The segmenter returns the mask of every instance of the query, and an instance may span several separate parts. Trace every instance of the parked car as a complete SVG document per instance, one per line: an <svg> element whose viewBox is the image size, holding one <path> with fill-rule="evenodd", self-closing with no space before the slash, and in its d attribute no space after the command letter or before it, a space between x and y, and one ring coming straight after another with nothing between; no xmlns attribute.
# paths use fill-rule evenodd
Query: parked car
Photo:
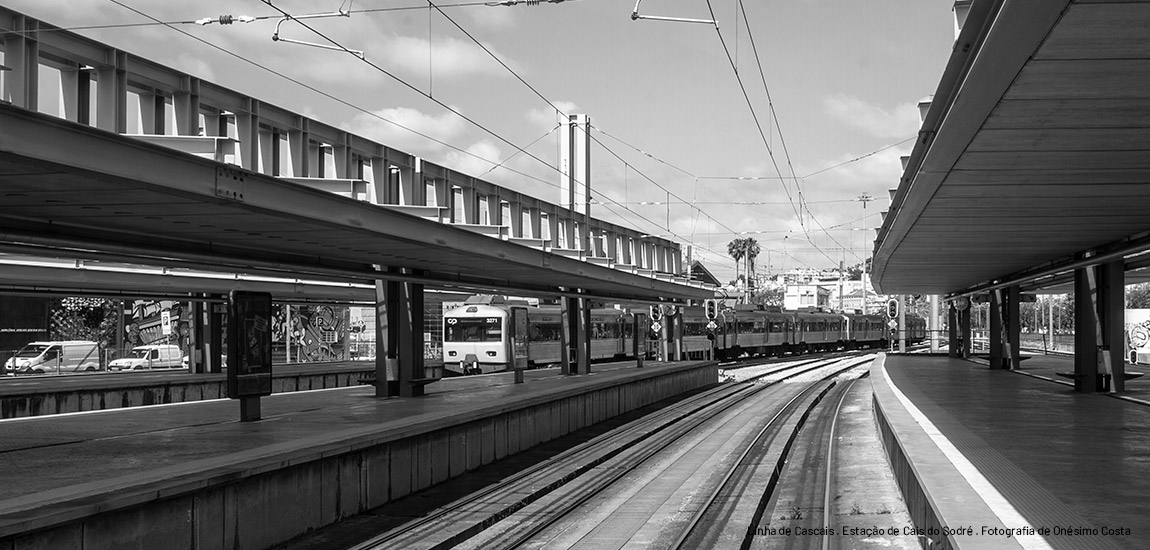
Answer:
<svg viewBox="0 0 1150 550"><path fill-rule="evenodd" d="M115 371L157 369L168 369L181 367L183 353L178 345L162 344L160 345L147 345L134 347L126 357L113 360L109 364L109 370Z"/></svg>
<svg viewBox="0 0 1150 550"><path fill-rule="evenodd" d="M26 345L5 363L5 373L21 375L26 374L57 374L73 372L91 372L101 370L98 345L92 341L36 341Z"/></svg>

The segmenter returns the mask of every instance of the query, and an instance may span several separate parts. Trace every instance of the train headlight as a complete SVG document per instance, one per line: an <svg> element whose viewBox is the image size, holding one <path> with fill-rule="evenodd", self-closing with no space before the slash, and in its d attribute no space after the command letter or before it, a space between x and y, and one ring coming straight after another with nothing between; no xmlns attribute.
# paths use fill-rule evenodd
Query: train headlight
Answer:
<svg viewBox="0 0 1150 550"><path fill-rule="evenodd" d="M490 357L495 357L497 354L497 352L493 351L488 351L487 350L486 355Z"/></svg>
<svg viewBox="0 0 1150 550"><path fill-rule="evenodd" d="M453 357L457 355L457 352L455 351L448 351L448 356L449 356Z"/></svg>

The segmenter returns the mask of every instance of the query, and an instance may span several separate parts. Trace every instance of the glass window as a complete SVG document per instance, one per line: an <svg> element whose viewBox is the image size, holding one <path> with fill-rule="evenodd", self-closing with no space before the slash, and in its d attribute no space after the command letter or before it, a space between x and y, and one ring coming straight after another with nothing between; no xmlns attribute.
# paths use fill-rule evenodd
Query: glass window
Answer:
<svg viewBox="0 0 1150 550"><path fill-rule="evenodd" d="M16 357L26 358L33 357L37 357L49 346L41 344L39 345L27 345L16 353Z"/></svg>
<svg viewBox="0 0 1150 550"><path fill-rule="evenodd" d="M502 337L502 326L500 317L492 317L488 318L445 318L444 340L452 342L481 342L500 341Z"/></svg>

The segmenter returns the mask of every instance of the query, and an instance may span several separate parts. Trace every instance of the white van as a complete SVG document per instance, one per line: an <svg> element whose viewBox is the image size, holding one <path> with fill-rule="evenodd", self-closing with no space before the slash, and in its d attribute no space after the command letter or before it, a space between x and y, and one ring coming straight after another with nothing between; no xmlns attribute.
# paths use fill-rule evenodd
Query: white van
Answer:
<svg viewBox="0 0 1150 550"><path fill-rule="evenodd" d="M125 357L113 360L109 364L109 370L118 371L127 370L162 369L178 368L182 366L182 350L178 345L162 344L160 345L147 345L134 347Z"/></svg>
<svg viewBox="0 0 1150 550"><path fill-rule="evenodd" d="M38 341L27 344L5 363L5 373L22 374L57 374L73 372L87 372L101 370L98 345L91 341Z"/></svg>

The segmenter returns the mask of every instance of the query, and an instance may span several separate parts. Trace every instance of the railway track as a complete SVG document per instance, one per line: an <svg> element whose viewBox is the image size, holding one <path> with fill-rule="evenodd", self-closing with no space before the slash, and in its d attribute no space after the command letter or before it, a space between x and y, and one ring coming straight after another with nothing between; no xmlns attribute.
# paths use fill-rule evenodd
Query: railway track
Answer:
<svg viewBox="0 0 1150 550"><path fill-rule="evenodd" d="M620 536L641 532L648 520L632 505L611 512L610 504L645 499L666 493L667 499L657 503L652 513L675 504L684 492L699 493L682 479L706 480L714 501L759 469L747 466L767 459L774 462L774 484L809 410L836 384L832 379L871 360L857 357L812 359L774 368L748 378L744 383L724 384L606 434L415 520L354 546L348 550L370 550L382 548L465 548L596 547L615 546ZM659 528L655 538L686 533L676 545L656 544L665 547L697 547L697 528ZM727 474L693 474L674 464L692 464L725 467ZM633 489L639 479L660 487L660 491ZM711 524L706 504L693 524ZM749 445L745 443L750 431L760 431ZM770 421L762 425L763 410L770 411ZM778 443L788 441L780 455ZM808 378L817 381L787 384ZM685 516L670 523L685 523Z"/></svg>

